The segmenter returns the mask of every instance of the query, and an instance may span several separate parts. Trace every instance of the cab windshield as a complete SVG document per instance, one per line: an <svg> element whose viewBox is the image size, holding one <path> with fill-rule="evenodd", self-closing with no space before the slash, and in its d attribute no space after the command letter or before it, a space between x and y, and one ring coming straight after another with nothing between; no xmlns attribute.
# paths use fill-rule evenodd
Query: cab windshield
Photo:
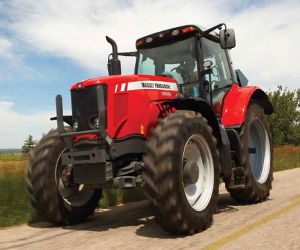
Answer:
<svg viewBox="0 0 300 250"><path fill-rule="evenodd" d="M197 70L198 68L196 56L195 45L195 41L193 37L184 40L178 41L154 48L140 49L139 54L137 68L137 74L151 75L155 75L169 77L175 79L179 84L183 84L190 83L198 81L198 74Z"/></svg>

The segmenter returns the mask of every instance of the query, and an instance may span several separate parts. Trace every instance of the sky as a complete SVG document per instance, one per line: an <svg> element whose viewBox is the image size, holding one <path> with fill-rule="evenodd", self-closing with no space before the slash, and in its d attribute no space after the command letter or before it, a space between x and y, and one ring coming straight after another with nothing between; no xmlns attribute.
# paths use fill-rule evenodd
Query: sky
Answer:
<svg viewBox="0 0 300 250"><path fill-rule="evenodd" d="M249 85L257 85L266 90L274 90L279 85L286 86L290 89L300 88L300 0L294 0L251 0L237 1L213 0L94 0L76 1L72 0L0 0L0 148L20 148L29 133L36 139L40 139L41 135L57 125L48 119L55 115L55 96L61 93L64 99L65 114L70 114L70 100L69 89L71 85L84 79L107 75L106 62L111 49L104 36L109 35L117 42L119 51L135 51L135 42L137 38L162 30L186 24L197 24L208 27L225 22L228 28L235 28L237 47L231 50L234 67L242 70L249 80ZM122 58L122 74L133 74L134 60Z"/></svg>

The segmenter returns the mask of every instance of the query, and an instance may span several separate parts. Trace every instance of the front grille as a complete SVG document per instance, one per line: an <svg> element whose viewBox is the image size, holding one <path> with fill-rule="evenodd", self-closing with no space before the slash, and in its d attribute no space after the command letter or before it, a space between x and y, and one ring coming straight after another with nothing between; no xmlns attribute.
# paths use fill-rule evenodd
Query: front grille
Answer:
<svg viewBox="0 0 300 250"><path fill-rule="evenodd" d="M79 90L75 89L71 90L72 111L73 121L74 124L75 119L78 123L78 127L77 131L83 131L93 129L95 129L93 125L93 119L97 117L100 118L100 122L106 129L106 117L107 95L107 87L104 83L99 85L88 86L84 88ZM105 112L99 116L98 111L98 103L97 92L99 97L104 99L105 108Z"/></svg>

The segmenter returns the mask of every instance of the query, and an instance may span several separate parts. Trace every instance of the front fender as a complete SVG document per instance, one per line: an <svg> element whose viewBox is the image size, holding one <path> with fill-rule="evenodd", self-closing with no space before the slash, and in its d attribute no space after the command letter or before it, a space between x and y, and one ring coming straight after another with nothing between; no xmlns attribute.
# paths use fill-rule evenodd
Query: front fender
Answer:
<svg viewBox="0 0 300 250"><path fill-rule="evenodd" d="M209 124L213 129L216 136L219 142L222 142L220 130L218 121L212 109L208 103L208 102L200 98L182 98L178 99L174 99L163 103L169 105L177 110L190 110L201 113L207 120Z"/></svg>
<svg viewBox="0 0 300 250"><path fill-rule="evenodd" d="M258 87L253 86L241 87L237 86L235 83L226 95L224 99L222 111L222 118L221 118L223 126L237 126L241 125L244 121L249 103L251 99L254 100L254 99L263 107L266 114L270 114L273 113L273 107L266 93Z"/></svg>

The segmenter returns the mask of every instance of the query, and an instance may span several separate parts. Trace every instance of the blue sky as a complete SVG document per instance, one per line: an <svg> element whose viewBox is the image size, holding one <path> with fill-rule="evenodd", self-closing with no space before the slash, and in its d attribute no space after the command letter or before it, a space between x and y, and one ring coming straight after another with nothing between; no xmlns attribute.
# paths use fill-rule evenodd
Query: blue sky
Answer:
<svg viewBox="0 0 300 250"><path fill-rule="evenodd" d="M105 40L105 35L109 35L117 41L120 50L126 51L133 50L136 39L147 34L175 26L192 23L200 24L208 27L224 21L236 31L237 47L231 51L235 68L241 68L250 80L250 84L262 86L265 90L274 89L281 84L293 89L299 88L300 66L300 34L300 5L299 1L261 1L189 0L185 1L173 0L155 1L145 0L90 0L82 1L60 0L0 0L0 148L20 148L27 135L31 134L37 139L56 124L47 119L55 113L54 99L57 93L63 94L67 111L70 110L69 87L80 80L106 74L106 62L110 47ZM122 60L124 73L132 73L133 60Z"/></svg>

